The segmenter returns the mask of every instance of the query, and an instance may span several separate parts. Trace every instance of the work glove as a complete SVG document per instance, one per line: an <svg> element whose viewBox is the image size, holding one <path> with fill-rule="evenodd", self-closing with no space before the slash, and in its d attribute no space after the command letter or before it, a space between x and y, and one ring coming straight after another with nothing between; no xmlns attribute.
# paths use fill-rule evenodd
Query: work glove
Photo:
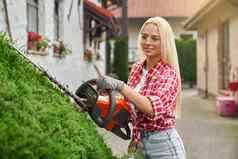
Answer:
<svg viewBox="0 0 238 159"><path fill-rule="evenodd" d="M124 82L117 79L112 78L107 76L103 76L96 80L96 84L99 89L107 89L112 90L121 91L122 89L125 85L125 83Z"/></svg>

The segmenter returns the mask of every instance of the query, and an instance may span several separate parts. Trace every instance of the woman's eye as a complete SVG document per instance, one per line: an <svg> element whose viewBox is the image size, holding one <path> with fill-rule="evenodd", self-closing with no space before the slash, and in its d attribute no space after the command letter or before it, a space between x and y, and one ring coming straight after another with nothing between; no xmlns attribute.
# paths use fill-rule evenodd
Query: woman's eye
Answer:
<svg viewBox="0 0 238 159"><path fill-rule="evenodd" d="M142 38L144 41L147 37L146 36L142 36Z"/></svg>
<svg viewBox="0 0 238 159"><path fill-rule="evenodd" d="M152 40L155 41L159 41L159 38L156 38L152 37Z"/></svg>

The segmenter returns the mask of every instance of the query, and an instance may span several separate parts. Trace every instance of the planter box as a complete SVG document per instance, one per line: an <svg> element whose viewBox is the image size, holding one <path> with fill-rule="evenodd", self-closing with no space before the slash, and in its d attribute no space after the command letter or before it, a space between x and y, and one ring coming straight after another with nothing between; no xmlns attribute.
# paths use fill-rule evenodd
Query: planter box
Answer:
<svg viewBox="0 0 238 159"><path fill-rule="evenodd" d="M38 55L42 55L43 56L48 55L48 49L47 48L43 48L45 49L35 50L28 49L28 53L31 54Z"/></svg>
<svg viewBox="0 0 238 159"><path fill-rule="evenodd" d="M221 97L217 97L216 100L216 111L219 115L223 116L228 117L236 116L237 114L237 107L235 103L235 101L233 97L225 96L219 96Z"/></svg>

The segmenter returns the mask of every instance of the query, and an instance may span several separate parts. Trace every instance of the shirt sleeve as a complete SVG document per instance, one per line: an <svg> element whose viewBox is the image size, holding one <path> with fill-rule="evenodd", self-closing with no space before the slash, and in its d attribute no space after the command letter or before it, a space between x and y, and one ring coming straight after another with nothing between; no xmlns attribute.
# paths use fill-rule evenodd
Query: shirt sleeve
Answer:
<svg viewBox="0 0 238 159"><path fill-rule="evenodd" d="M161 77L162 79L154 81L155 82L156 82L155 86L151 94L146 96L150 101L151 102L154 114L153 118L146 115L144 116L149 120L156 120L162 116L165 113L169 111L172 111L169 113L173 113L171 107L175 107L176 101L177 92L178 86L178 78L175 70L167 70Z"/></svg>

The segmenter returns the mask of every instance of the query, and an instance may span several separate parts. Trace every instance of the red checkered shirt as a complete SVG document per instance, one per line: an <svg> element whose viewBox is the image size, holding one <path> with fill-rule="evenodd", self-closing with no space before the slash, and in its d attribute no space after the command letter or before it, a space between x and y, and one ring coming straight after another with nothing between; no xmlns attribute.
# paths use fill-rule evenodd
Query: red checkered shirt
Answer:
<svg viewBox="0 0 238 159"><path fill-rule="evenodd" d="M147 97L151 102L153 109L154 113L154 117L152 118L143 113L136 109L134 113L131 110L131 119L133 127L133 131L132 138L140 140L140 130L149 131L159 131L164 130L175 127L175 113L176 99L178 84L178 78L175 69L161 60L160 62L156 64L153 68L149 69L146 75L145 80L140 89L139 93ZM128 87L134 88L140 81L145 61L143 62L139 62L133 65L128 79Z"/></svg>

